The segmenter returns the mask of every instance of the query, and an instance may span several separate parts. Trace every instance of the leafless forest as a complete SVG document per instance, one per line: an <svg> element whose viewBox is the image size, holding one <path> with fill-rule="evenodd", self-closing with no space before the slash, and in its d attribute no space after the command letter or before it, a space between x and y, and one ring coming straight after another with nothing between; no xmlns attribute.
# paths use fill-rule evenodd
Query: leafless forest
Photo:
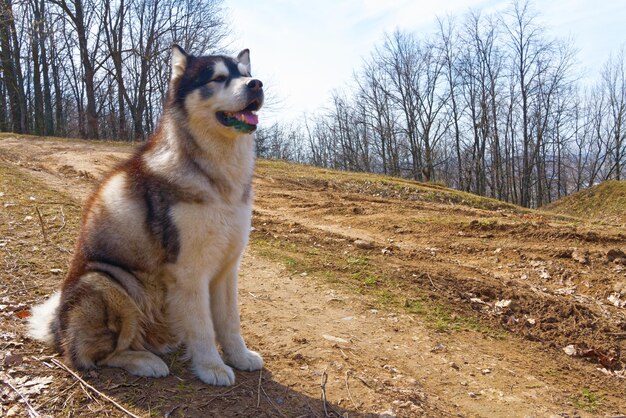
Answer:
<svg viewBox="0 0 626 418"><path fill-rule="evenodd" d="M570 193L606 179L623 179L626 174L626 56L623 48L607 57L600 74L586 74L577 59L576 45L568 40L552 38L532 2L513 1L506 10L492 15L475 11L438 20L438 29L432 33L395 32L387 34L355 71L353 82L335 91L325 110L298 121L285 121L261 128L258 134L259 156L282 159L347 170L376 172L437 183L529 207L541 206ZM195 54L227 50L229 34L228 18L221 0L0 0L0 131L97 139L144 140L155 127L168 80L167 62L171 44L176 41Z"/></svg>
<svg viewBox="0 0 626 418"><path fill-rule="evenodd" d="M626 173L626 78L624 49L614 52L606 61L600 74L592 75L593 81L589 82L577 60L576 47L568 40L550 38L531 3L513 2L506 12L491 15L474 12L439 20L437 32L429 34L417 34L397 31L386 36L355 73L353 83L335 92L324 114L302 121L296 125L277 125L263 131L259 137L259 149L262 155L346 170L371 171L420 180L441 182L448 186L529 207L538 207L585 187L607 179L623 179Z"/></svg>
<svg viewBox="0 0 626 418"><path fill-rule="evenodd" d="M0 93L0 131L97 139L142 140L152 131L158 118L169 77L168 59L172 43L176 42L195 52L221 50L227 34L221 2L217 0L0 0L0 52L1 56Z"/></svg>

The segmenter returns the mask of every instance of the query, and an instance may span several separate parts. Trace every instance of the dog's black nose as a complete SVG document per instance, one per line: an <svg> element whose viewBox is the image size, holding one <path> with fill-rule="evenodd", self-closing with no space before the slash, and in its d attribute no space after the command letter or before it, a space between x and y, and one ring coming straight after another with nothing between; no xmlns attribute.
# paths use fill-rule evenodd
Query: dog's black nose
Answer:
<svg viewBox="0 0 626 418"><path fill-rule="evenodd" d="M256 79L251 79L253 80L248 81L247 86L249 88L255 91L256 91L260 90L263 86L263 84L260 80Z"/></svg>

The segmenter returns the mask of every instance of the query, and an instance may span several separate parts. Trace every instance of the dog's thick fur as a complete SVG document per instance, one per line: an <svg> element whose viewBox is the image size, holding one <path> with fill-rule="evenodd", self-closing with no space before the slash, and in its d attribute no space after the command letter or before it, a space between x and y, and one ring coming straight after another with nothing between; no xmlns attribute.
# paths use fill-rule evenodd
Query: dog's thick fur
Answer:
<svg viewBox="0 0 626 418"><path fill-rule="evenodd" d="M168 367L158 355L184 343L195 374L207 384L232 385L236 379L230 366L243 370L259 370L264 363L257 352L248 350L240 334L240 321L237 302L237 283L240 258L248 239L251 223L251 185L254 161L254 139L251 133L256 127L256 111L263 103L262 83L250 76L249 52L245 49L235 58L220 56L191 56L175 45L172 50L172 73L165 108L157 131L135 155L108 175L85 205L81 231L70 268L60 292L33 310L30 325L30 336L53 344L76 368L87 369L99 366L120 367L135 375L159 377L169 374ZM223 360L215 343L221 345Z"/></svg>

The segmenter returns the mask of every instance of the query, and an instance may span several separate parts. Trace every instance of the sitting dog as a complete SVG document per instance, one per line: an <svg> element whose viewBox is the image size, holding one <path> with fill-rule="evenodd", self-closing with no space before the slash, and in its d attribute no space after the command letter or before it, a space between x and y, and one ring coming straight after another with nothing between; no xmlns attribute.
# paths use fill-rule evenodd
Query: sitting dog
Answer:
<svg viewBox="0 0 626 418"><path fill-rule="evenodd" d="M158 356L184 343L195 374L208 385L232 385L236 379L231 367L249 371L262 369L263 361L259 354L248 349L240 333L237 287L239 263L251 229L252 197L251 185L254 163L254 132L258 122L256 111L261 108L264 98L262 81L251 77L249 51L244 49L236 58L224 56L192 56L176 45L172 47L171 78L162 116L157 130L137 152L108 175L85 204L80 235L69 270L60 291L43 304L34 308L29 326L31 337L53 344L75 368L89 369L99 366L120 367L135 375L157 377L169 374L168 365Z"/></svg>

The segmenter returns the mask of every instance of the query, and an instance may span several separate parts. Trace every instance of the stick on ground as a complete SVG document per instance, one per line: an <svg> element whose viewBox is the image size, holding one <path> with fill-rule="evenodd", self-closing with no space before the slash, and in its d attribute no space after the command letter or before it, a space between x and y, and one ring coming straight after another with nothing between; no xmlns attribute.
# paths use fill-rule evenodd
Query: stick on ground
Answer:
<svg viewBox="0 0 626 418"><path fill-rule="evenodd" d="M24 402L28 408L29 416L32 417L39 417L41 416L32 406L28 401L27 398L22 395L11 383L8 378L3 378L2 380L14 391L17 393Z"/></svg>
<svg viewBox="0 0 626 418"><path fill-rule="evenodd" d="M326 390L325 388L327 380L328 375L327 377L326 369L325 369L322 374L321 381L321 385L322 395L323 405L325 416L325 417L329 417L328 411L327 408L327 403Z"/></svg>
<svg viewBox="0 0 626 418"><path fill-rule="evenodd" d="M69 373L85 387L89 389L107 401L111 403L120 410L125 413L131 417L136 418L141 418L141 417L129 411L122 406L114 400L105 394L99 391L85 381L79 376L60 361L56 359L50 359L54 364L63 369Z"/></svg>
<svg viewBox="0 0 626 418"><path fill-rule="evenodd" d="M256 407L259 408L260 404L261 396L261 390L262 374L262 370L261 368L259 375L258 390L257 403Z"/></svg>
<svg viewBox="0 0 626 418"><path fill-rule="evenodd" d="M348 381L349 377L349 371L346 371L345 378L345 383L348 396L352 403L356 411L357 410L359 409L354 400L351 393Z"/></svg>
<svg viewBox="0 0 626 418"><path fill-rule="evenodd" d="M265 391L261 385L261 389L262 391L265 395L270 405L284 418L288 418L278 407L271 399L267 393Z"/></svg>
<svg viewBox="0 0 626 418"><path fill-rule="evenodd" d="M57 233L61 232L65 227L66 225L65 215L63 210L63 206L62 204L60 208L62 223L61 227L57 230Z"/></svg>
<svg viewBox="0 0 626 418"><path fill-rule="evenodd" d="M36 206L35 208L38 215L43 236L44 243L45 242L47 242L47 234L45 228L45 227L41 213L38 207Z"/></svg>

